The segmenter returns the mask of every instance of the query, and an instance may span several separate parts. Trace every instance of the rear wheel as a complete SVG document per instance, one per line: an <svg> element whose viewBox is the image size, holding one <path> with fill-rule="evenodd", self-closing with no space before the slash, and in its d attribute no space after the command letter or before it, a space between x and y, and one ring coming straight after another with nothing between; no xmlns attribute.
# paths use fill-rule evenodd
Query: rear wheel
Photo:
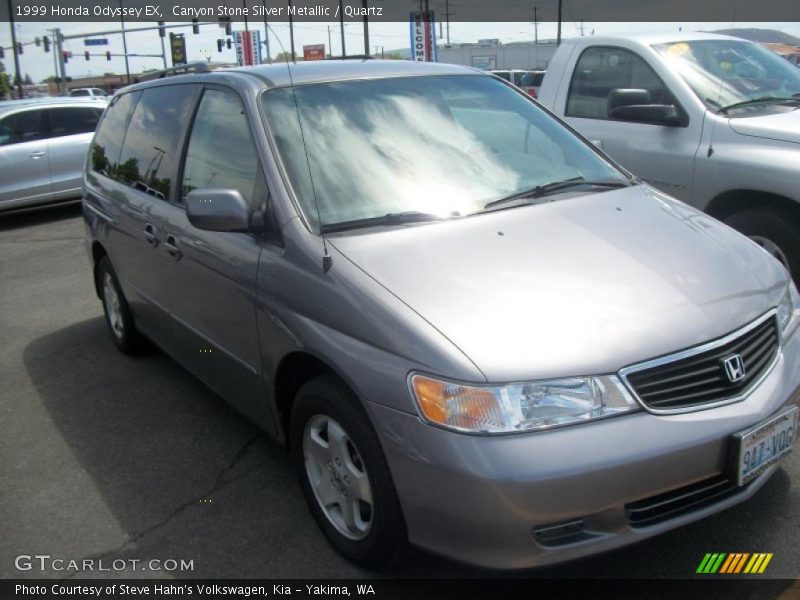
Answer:
<svg viewBox="0 0 800 600"><path fill-rule="evenodd" d="M97 275L106 321L114 342L121 351L129 354L134 353L142 347L142 337L136 329L132 314L123 294L112 266L107 256L103 256L98 263Z"/></svg>
<svg viewBox="0 0 800 600"><path fill-rule="evenodd" d="M724 220L726 224L749 237L782 263L787 269L796 283L800 282L800 221L790 214L764 209L750 209L732 215Z"/></svg>
<svg viewBox="0 0 800 600"><path fill-rule="evenodd" d="M407 537L403 515L381 446L366 412L352 392L337 377L324 375L310 381L301 388L296 397L291 414L291 443L293 459L305 498L316 521L331 544L341 553L354 562L371 567L384 567L395 561L405 549Z"/></svg>

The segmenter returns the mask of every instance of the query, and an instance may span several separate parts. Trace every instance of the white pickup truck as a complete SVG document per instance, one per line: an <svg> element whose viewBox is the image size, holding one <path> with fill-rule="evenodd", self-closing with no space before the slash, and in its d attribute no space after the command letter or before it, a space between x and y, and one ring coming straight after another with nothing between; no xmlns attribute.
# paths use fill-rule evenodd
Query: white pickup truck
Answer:
<svg viewBox="0 0 800 600"><path fill-rule="evenodd" d="M563 42L553 57L539 92L539 101L638 177L669 194L699 208L752 238L786 265L796 281L800 281L800 112L800 69L757 44L731 37L711 34L676 33L617 37L583 37Z"/></svg>

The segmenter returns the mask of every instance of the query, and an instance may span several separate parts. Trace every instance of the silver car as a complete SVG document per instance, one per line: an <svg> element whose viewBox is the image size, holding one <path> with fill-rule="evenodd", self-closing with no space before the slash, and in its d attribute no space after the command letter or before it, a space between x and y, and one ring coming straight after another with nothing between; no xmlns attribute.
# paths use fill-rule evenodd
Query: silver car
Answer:
<svg viewBox="0 0 800 600"><path fill-rule="evenodd" d="M84 181L86 243L113 342L124 352L134 352L147 337L290 450L310 511L331 543L352 561L383 566L400 555L408 542L471 564L513 569L557 562L629 544L715 513L750 497L764 485L795 441L800 380L800 297L781 264L753 242L723 224L633 178L524 93L490 74L458 66L397 61L321 61L169 77L125 88L114 96L93 140Z"/></svg>
<svg viewBox="0 0 800 600"><path fill-rule="evenodd" d="M45 98L0 102L0 211L22 208L80 198L82 175L85 159L96 125L106 106L106 102L84 99Z"/></svg>

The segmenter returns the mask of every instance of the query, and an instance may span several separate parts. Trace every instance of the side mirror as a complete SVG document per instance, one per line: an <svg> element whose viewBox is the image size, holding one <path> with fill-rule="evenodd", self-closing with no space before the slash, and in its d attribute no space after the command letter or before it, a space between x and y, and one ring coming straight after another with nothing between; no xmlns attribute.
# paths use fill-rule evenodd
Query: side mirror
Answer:
<svg viewBox="0 0 800 600"><path fill-rule="evenodd" d="M256 225L254 217L254 211L243 197L239 191L232 189L198 189L192 191L186 196L185 201L188 219L193 226L203 230L223 232L246 232L252 230Z"/></svg>
<svg viewBox="0 0 800 600"><path fill-rule="evenodd" d="M675 126L680 125L681 119L674 105L647 104L649 105L638 105L620 106L609 111L609 117L613 119L631 122L670 126Z"/></svg>
<svg viewBox="0 0 800 600"><path fill-rule="evenodd" d="M622 88L612 90L608 96L607 107L608 118L624 121L671 126L681 125L681 118L675 105L652 104L649 91L642 89L627 89Z"/></svg>

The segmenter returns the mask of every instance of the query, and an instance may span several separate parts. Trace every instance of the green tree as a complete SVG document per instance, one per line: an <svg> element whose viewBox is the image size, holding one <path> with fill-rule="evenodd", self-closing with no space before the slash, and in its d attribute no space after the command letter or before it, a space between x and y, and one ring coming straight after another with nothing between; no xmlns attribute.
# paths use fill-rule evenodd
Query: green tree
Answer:
<svg viewBox="0 0 800 600"><path fill-rule="evenodd" d="M275 57L274 62L280 62L293 61L295 60L294 55L290 52L281 52Z"/></svg>
<svg viewBox="0 0 800 600"><path fill-rule="evenodd" d="M7 73L4 65L2 61L0 61L0 99L4 99L8 97L10 90L11 86L9 77Z"/></svg>
<svg viewBox="0 0 800 600"><path fill-rule="evenodd" d="M34 83L33 82L29 74L26 73L24 77L23 82L26 85L31 85Z"/></svg>

